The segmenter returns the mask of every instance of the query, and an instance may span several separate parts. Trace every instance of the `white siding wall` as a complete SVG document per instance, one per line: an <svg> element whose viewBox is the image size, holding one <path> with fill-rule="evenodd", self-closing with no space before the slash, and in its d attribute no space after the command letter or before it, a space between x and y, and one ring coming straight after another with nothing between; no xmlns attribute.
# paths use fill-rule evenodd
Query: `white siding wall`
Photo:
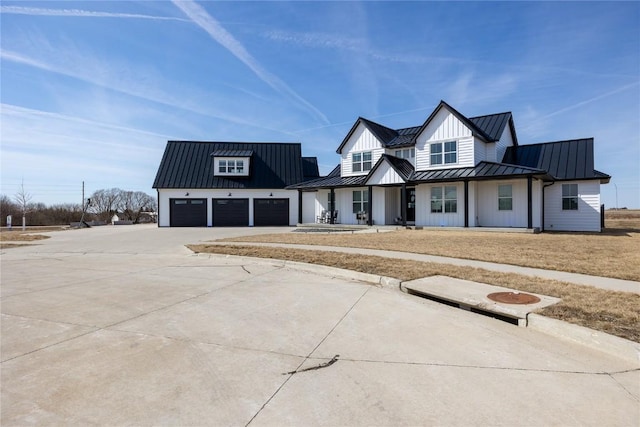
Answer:
<svg viewBox="0 0 640 427"><path fill-rule="evenodd" d="M342 149L341 156L341 176L349 176L364 175L368 174L369 171L352 173L352 160L351 153L355 152L372 151L372 168L385 151L380 142L362 123L356 129L349 140Z"/></svg>
<svg viewBox="0 0 640 427"><path fill-rule="evenodd" d="M498 181L484 181L478 183L478 224L483 227L513 227L526 228L528 224L527 180L522 180ZM498 185L512 185L512 210L508 211L500 211L498 208Z"/></svg>
<svg viewBox="0 0 640 427"><path fill-rule="evenodd" d="M477 218L477 225L484 227L509 227L526 228L528 225L528 206L527 183L526 179L502 181L500 180L479 182L477 200L478 207ZM537 228L541 228L541 185L540 181L534 180L532 183L532 227ZM498 185L512 185L512 211L500 211L498 208Z"/></svg>
<svg viewBox="0 0 640 427"><path fill-rule="evenodd" d="M507 147L513 146L513 141L510 128L508 124L507 124L499 141L494 144L495 153L493 153L493 160L487 159L489 161L502 162L505 152Z"/></svg>
<svg viewBox="0 0 640 427"><path fill-rule="evenodd" d="M322 208L318 199L319 192L302 192L303 213L302 222L305 223L313 223L316 221L316 217L321 213ZM325 193L324 198L326 204L327 197Z"/></svg>
<svg viewBox="0 0 640 427"><path fill-rule="evenodd" d="M385 188L385 224L394 224L394 219L401 216L401 188Z"/></svg>
<svg viewBox="0 0 640 427"><path fill-rule="evenodd" d="M545 213L544 211L545 222L544 229L550 231L558 230L563 231L601 231L600 222L600 185L599 181L570 181L566 182L557 182L545 189ZM572 183L578 183L578 210L562 210L562 184L569 184Z"/></svg>
<svg viewBox="0 0 640 427"><path fill-rule="evenodd" d="M386 222L385 192L385 188L381 187L373 187L373 203L372 207L373 209L372 213L373 225L384 225Z"/></svg>
<svg viewBox="0 0 640 427"><path fill-rule="evenodd" d="M416 226L441 227L464 227L464 188L463 183L448 183L439 185L424 184L416 186ZM457 213L431 213L430 202L431 188L435 186L457 186Z"/></svg>
<svg viewBox="0 0 640 427"><path fill-rule="evenodd" d="M159 226L164 227L170 226L170 204L169 199L174 198L205 198L207 201L207 226L211 227L213 223L212 206L212 199L215 198L249 198L249 225L253 227L253 198L274 198L276 199L289 198L289 225L296 225L298 218L298 192L295 190L271 189L250 190L228 189L162 189L158 191L159 198L158 202L159 216ZM184 196L186 192L190 193L188 197ZM231 197L227 195L231 193Z"/></svg>
<svg viewBox="0 0 640 427"><path fill-rule="evenodd" d="M474 166L474 143L471 130L467 127L445 108L442 108L418 137L416 145L416 170L439 169L455 167L459 167ZM431 166L430 161L429 144L435 142L442 142L458 140L458 163L454 164Z"/></svg>
<svg viewBox="0 0 640 427"><path fill-rule="evenodd" d="M468 183L469 195L468 193L469 209L469 215L468 219L469 223L469 227L476 227L477 225L478 213L477 215L478 205L478 183L474 181ZM462 194L462 200L464 200L464 194ZM463 189L464 192L464 186Z"/></svg>
<svg viewBox="0 0 640 427"><path fill-rule="evenodd" d="M486 143L478 138L474 138L474 154L475 158L474 159L476 164L482 161L495 161L490 158L491 153L495 153L494 143Z"/></svg>
<svg viewBox="0 0 640 427"><path fill-rule="evenodd" d="M390 166L388 162L383 161L383 163L367 181L366 184L371 185L377 185L400 184L404 182L404 181L396 171Z"/></svg>

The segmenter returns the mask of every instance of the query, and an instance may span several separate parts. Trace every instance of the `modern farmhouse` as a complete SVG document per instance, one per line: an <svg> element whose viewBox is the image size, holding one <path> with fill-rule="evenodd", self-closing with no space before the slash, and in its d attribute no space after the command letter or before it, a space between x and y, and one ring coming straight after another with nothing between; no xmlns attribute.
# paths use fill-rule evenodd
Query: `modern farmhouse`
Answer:
<svg viewBox="0 0 640 427"><path fill-rule="evenodd" d="M467 118L442 100L422 125L403 129L392 129L363 118L358 119L337 149L341 162L328 176L288 186L289 190L298 190L300 194L298 222L318 222L377 225L399 224L432 227L507 227L549 230L578 231L601 231L600 185L609 182L610 176L594 169L594 140L590 138L522 145L518 144L513 118L510 112Z"/></svg>
<svg viewBox="0 0 640 427"><path fill-rule="evenodd" d="M337 149L341 161L328 176L319 177L317 158L302 156L300 143L252 143L177 141L168 142L153 185L158 190L159 226L235 226L294 225L298 223L313 223L379 225L412 225L426 227L500 227L568 231L601 231L600 185L610 182L610 176L594 169L594 138L519 145L512 115L508 112L468 118L442 100L421 126L393 129L359 117Z"/></svg>
<svg viewBox="0 0 640 427"><path fill-rule="evenodd" d="M168 141L153 186L158 191L158 223L159 227L174 226L262 226L295 225L299 208L297 192L284 189L288 186L319 177L317 159L313 157L302 157L300 143L242 143L186 141Z"/></svg>

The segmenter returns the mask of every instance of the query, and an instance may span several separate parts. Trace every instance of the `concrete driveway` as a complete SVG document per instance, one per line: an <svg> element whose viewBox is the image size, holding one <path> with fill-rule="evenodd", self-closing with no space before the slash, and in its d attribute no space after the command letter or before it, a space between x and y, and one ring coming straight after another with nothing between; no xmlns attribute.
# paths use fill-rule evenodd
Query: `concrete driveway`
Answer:
<svg viewBox="0 0 640 427"><path fill-rule="evenodd" d="M1 425L317 425L640 425L640 366L527 329L365 283L289 266L277 261L191 254L183 245L240 233L270 232L274 229L159 229L152 226L106 227L51 233L52 238L36 246L3 250L1 262L2 359Z"/></svg>

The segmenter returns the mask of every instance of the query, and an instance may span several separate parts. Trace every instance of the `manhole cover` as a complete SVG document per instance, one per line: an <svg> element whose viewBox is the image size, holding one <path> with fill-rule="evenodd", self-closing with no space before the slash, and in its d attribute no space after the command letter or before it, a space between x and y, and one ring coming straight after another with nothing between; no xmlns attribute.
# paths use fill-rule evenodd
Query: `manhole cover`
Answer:
<svg viewBox="0 0 640 427"><path fill-rule="evenodd" d="M486 296L492 300L500 303L513 304L532 304L540 302L540 300L537 296L525 293L513 292L499 292L495 293L492 293Z"/></svg>

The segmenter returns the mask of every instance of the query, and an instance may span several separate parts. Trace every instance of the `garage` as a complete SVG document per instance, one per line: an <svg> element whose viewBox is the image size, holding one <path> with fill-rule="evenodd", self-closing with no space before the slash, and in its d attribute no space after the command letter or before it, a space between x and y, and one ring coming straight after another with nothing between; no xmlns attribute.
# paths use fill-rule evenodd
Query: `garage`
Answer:
<svg viewBox="0 0 640 427"><path fill-rule="evenodd" d="M240 226L245 227L249 225L249 199L213 199L213 227L231 227Z"/></svg>
<svg viewBox="0 0 640 427"><path fill-rule="evenodd" d="M170 199L170 225L173 227L207 227L207 208L206 199Z"/></svg>
<svg viewBox="0 0 640 427"><path fill-rule="evenodd" d="M289 199L271 199L254 199L254 226L289 226Z"/></svg>

